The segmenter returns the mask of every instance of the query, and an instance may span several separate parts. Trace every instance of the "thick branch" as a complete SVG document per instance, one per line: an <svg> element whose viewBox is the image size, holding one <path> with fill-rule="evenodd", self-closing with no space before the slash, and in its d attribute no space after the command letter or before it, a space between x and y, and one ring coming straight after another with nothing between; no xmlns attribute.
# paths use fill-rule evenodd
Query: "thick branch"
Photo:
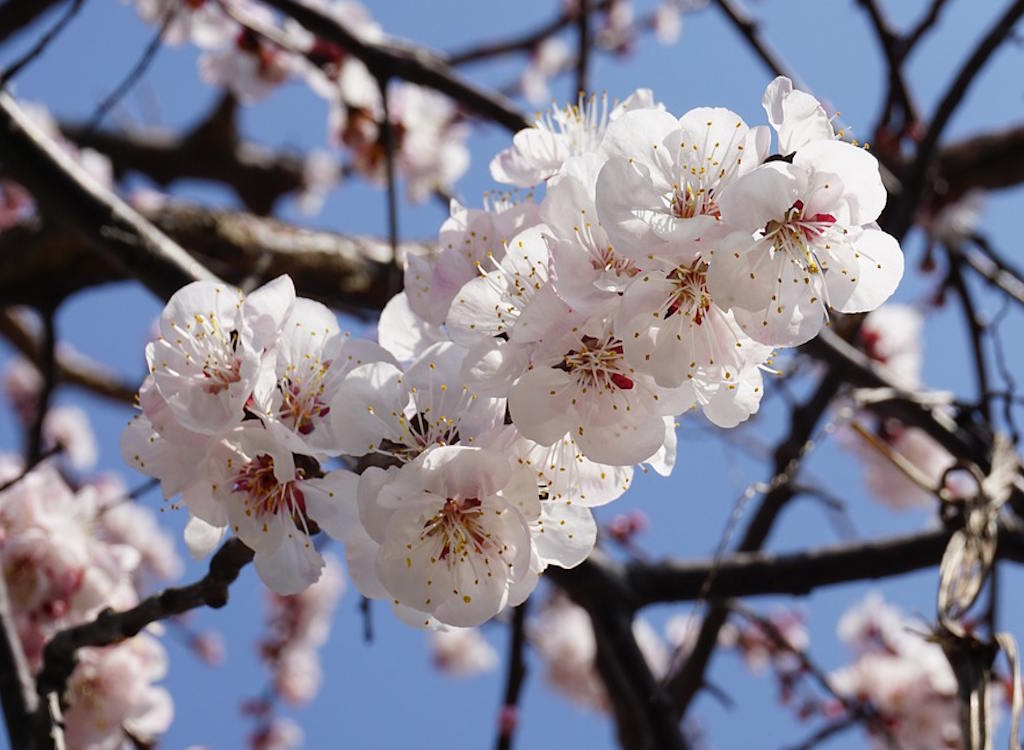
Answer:
<svg viewBox="0 0 1024 750"><path fill-rule="evenodd" d="M674 713L669 695L650 670L632 632L634 607L630 590L612 564L598 550L588 560L570 571L549 567L545 575L568 593L576 603L586 609L591 619L597 646L596 664L609 696L616 719L619 742L627 750L682 750L687 744Z"/></svg>
<svg viewBox="0 0 1024 750"><path fill-rule="evenodd" d="M255 278L258 282L286 273L292 277L300 293L334 307L354 311L380 310L390 297L389 286L393 266L389 244L380 239L296 228L286 223L242 212L212 211L189 204L172 204L146 212L146 218L189 251L194 258L226 281L236 284ZM76 233L35 224L16 228L0 235L0 300L5 304L36 304L49 299L66 296L80 289L125 278L124 270L82 248ZM399 244L399 265L407 253L430 252L429 245L404 241Z"/></svg>
<svg viewBox="0 0 1024 750"><path fill-rule="evenodd" d="M237 102L229 95L224 95L193 128L183 135L155 132L122 133L96 129L87 124L61 123L62 134L79 146L92 148L110 157L118 177L130 171L143 174L165 188L180 179L199 179L222 183L230 187L249 210L258 214L269 214L282 197L302 189L305 183L303 157L297 154L272 151L241 139L237 127Z"/></svg>
<svg viewBox="0 0 1024 750"><path fill-rule="evenodd" d="M68 0L5 0L0 6L0 43L33 23L53 7Z"/></svg>
<svg viewBox="0 0 1024 750"><path fill-rule="evenodd" d="M802 596L820 588L844 583L893 577L938 565L952 532L946 528L901 536L837 545L785 554L738 553L719 561L682 562L664 561L654 563L638 562L618 565L603 558L597 564L605 566L631 593L633 606L641 607L659 603L695 601L704 593L711 600L780 594ZM1000 530L997 552L999 559L1024 562L1024 538L1020 533L1004 529ZM713 571L711 584L705 585Z"/></svg>
<svg viewBox="0 0 1024 750"><path fill-rule="evenodd" d="M132 404L138 387L120 379L117 374L84 356L63 351L58 347L56 353L57 379L58 383L74 384L91 392L119 402ZM39 339L10 311L0 311L0 333L38 369L42 369L43 348Z"/></svg>
<svg viewBox="0 0 1024 750"><path fill-rule="evenodd" d="M33 122L6 93L0 93L0 157L4 170L30 190L45 216L69 222L95 249L162 298L168 297L177 289L194 280L217 278L122 200L98 184Z"/></svg>

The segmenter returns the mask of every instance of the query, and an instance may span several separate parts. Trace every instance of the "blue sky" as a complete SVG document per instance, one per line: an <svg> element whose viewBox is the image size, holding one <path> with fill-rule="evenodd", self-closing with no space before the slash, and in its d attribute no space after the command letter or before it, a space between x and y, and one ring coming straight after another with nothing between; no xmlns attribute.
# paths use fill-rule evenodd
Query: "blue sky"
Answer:
<svg viewBox="0 0 1024 750"><path fill-rule="evenodd" d="M322 653L326 679L315 703L293 714L305 728L308 748L416 747L422 750L489 747L504 680L502 672L460 683L439 675L430 667L425 635L399 624L383 606L374 607L375 641L363 643L357 597L351 590L341 601L331 640ZM645 39L629 57L596 58L591 84L621 98L638 86L651 87L675 114L700 105L728 105L751 122L761 122L760 96L770 77L714 7L686 15L682 39L670 49ZM767 478L769 468L692 417L682 425L677 471L669 480L641 475L627 496L599 514L603 517L641 507L653 521L642 541L653 556L705 557L713 550L736 498L749 483ZM233 588L227 609L195 614L194 625L222 631L229 660L218 670L199 663L170 635L165 639L173 661L167 685L174 695L177 719L160 746L176 750L198 742L220 750L243 747L248 726L237 711L242 700L260 693L267 676L255 656L264 614L263 589L250 569ZM817 94L833 103L858 137L867 138L885 89L881 59L865 18L853 1L765 0L750 4L776 48ZM66 34L16 82L19 97L45 102L58 116L86 117L135 60L152 34L129 5L111 0L90 0ZM555 1L484 2L380 0L367 4L386 31L443 50L533 27L556 12ZM129 377L142 378L145 335L161 304L138 285L124 284L83 292L60 309L58 335ZM750 676L734 656L722 654L714 662L710 676L736 703L732 710L701 696L692 712L714 747L783 747L810 733L777 704L772 680ZM169 127L180 127L201 114L217 95L197 78L193 49L162 50L148 75L109 122L140 121L143 110ZM909 61L908 72L924 111L930 112L970 47L1003 4L952 0L936 29ZM517 747L535 749L575 746L614 748L611 722L574 707L544 687L541 666L531 657L532 668L524 694ZM929 520L922 511L894 515L865 494L856 458L827 438L810 459L809 470L846 499L857 533L864 538L920 528ZM1019 76L1023 49L1011 43L1003 48L980 77L946 133L951 137L1016 122L1024 109L1024 87ZM244 132L258 142L303 150L324 145L326 109L321 99L293 84L244 113ZM930 314L925 334L927 383L970 397L975 395L964 329L955 305ZM308 220L286 205L282 216L338 231L383 234L387 223L382 192L354 181L333 192L320 216ZM806 599L814 658L828 669L842 665L848 656L834 635L837 617L875 585L849 585L824 590ZM837 538L817 504L799 499L784 513L768 544L776 551L832 542ZM57 400L86 407L102 445L100 468L122 471L131 485L140 479L121 466L117 443L129 411L68 389ZM478 130L470 142L474 161L455 193L474 206L491 185L485 164L509 139L504 130L492 125ZM1015 189L991 196L983 217L984 229L1004 252L1016 257L1017 220L1024 194ZM907 610L929 616L934 612L936 571L925 571L884 583L881 590ZM938 279L920 277L921 238L911 236L906 244L908 275L896 298L911 302L925 301ZM434 202L401 209L402 237L430 239L446 215ZM785 405L770 389L761 418L739 434L768 444L785 427ZM1012 594L1024 581L1020 572L1006 571L1001 622L1021 639L1024 607ZM178 194L218 205L233 205L232 195L211 186L183 184ZM511 61L467 71L483 83L502 84L516 75L519 67ZM1022 320L1015 309L1002 325L1011 369L1020 368L1023 354L1012 346ZM896 24L915 19L927 3L920 0L889 0ZM19 450L20 435L7 412L0 409L0 450ZM834 750L867 745L857 730L825 745ZM658 607L646 612L657 627L682 607ZM495 624L484 632L504 652L507 629ZM185 515L168 511L160 518L179 533ZM766 597L752 603L766 609L792 600ZM205 565L190 564L185 581L200 576ZM566 79L555 87L560 98L568 95L573 84ZM0 367L10 359L10 350L0 342ZM161 499L152 493L141 501L158 508ZM637 0L638 14L653 5L649 0ZM793 383L793 392L806 393L807 383ZM3 49L0 60L12 58L12 49ZM986 312L999 311L990 298Z"/></svg>

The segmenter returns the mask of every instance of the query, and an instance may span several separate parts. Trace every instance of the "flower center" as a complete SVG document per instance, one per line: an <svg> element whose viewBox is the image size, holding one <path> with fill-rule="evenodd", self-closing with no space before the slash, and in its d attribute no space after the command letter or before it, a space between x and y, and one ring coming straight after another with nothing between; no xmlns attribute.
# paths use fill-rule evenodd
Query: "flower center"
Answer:
<svg viewBox="0 0 1024 750"><path fill-rule="evenodd" d="M305 510L303 494L294 482L280 483L275 475L273 458L266 454L261 454L245 464L233 480L232 491L246 494L243 502L246 514L261 517L280 514L281 510L288 513ZM297 478L302 478L304 473L302 469L296 469Z"/></svg>
<svg viewBox="0 0 1024 750"><path fill-rule="evenodd" d="M634 388L634 383L627 373L631 374L632 370L624 363L622 342L609 336L603 340L589 336L583 336L581 340L582 348L572 350L565 354L561 363L555 367L575 375L583 393L590 387L600 390L611 391L616 389L627 390Z"/></svg>
<svg viewBox="0 0 1024 750"><path fill-rule="evenodd" d="M310 377L304 379L296 373L284 376L278 384L282 397L279 413L280 418L289 423L299 434L308 435L317 427L315 420L326 417L330 411L329 405L323 401L324 388L323 379L331 363L327 362L315 367L312 371Z"/></svg>
<svg viewBox="0 0 1024 750"><path fill-rule="evenodd" d="M770 220L763 229L765 237L771 239L776 250L781 252L796 251L802 255L807 248L829 232L837 220L832 214L819 213L808 216L804 216L804 203L798 199L786 212L782 220Z"/></svg>
<svg viewBox="0 0 1024 750"><path fill-rule="evenodd" d="M421 542L431 538L438 540L441 548L435 559L457 562L465 560L470 552L479 554L492 547L491 534L484 529L482 522L484 514L481 501L477 498L453 499L449 497L442 508L426 521L420 535Z"/></svg>
<svg viewBox="0 0 1024 750"><path fill-rule="evenodd" d="M710 308L712 300L707 288L707 276L708 264L699 259L689 266L678 266L669 273L667 277L674 285L672 296L664 317L668 318L677 312L686 317L691 318L694 324L700 326Z"/></svg>

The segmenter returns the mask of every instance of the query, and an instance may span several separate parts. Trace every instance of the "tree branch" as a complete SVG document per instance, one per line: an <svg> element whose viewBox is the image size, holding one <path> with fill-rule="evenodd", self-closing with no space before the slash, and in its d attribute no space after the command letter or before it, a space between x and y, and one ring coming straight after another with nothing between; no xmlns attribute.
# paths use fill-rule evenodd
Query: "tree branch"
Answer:
<svg viewBox="0 0 1024 750"><path fill-rule="evenodd" d="M843 382L831 367L811 397L792 412L790 432L786 440L775 450L773 479L738 546L739 552L751 552L763 546L777 517L795 493L791 481L795 476L801 458L818 422ZM704 682L704 676L718 641L718 635L728 616L728 609L721 605L712 605L703 622L696 642L681 669L669 679L668 684L678 716L683 716Z"/></svg>
<svg viewBox="0 0 1024 750"><path fill-rule="evenodd" d="M86 124L60 123L62 134L79 146L96 149L110 158L119 177L129 171L144 174L163 188L181 179L190 178L218 182L230 186L248 210L258 214L270 214L281 198L302 189L305 184L304 158L299 153L275 153L240 138L237 126L237 101L226 93L186 134L180 135L156 132L119 133L108 130L95 130L92 122Z"/></svg>
<svg viewBox="0 0 1024 750"><path fill-rule="evenodd" d="M194 258L229 283L240 284L254 276L259 283L285 273L291 275L301 295L317 299L328 305L358 313L381 309L390 297L389 286L393 266L402 264L406 254L432 252L432 245L407 241L398 244L399 258L393 261L388 241L375 238L303 229L272 219L241 212L209 210L190 204L171 204L145 212L146 219L189 250ZM126 278L124 270L83 248L76 233L37 224L17 227L0 235L0 256L6 259L0 266L0 299L9 304L32 304L69 295L81 289Z"/></svg>
<svg viewBox="0 0 1024 750"><path fill-rule="evenodd" d="M0 5L0 43L26 28L55 6L68 0L4 0Z"/></svg>
<svg viewBox="0 0 1024 750"><path fill-rule="evenodd" d="M29 669L14 622L4 576L0 574L0 701L2 705L8 736L12 750L21 750L32 747L32 739L30 718L37 708L37 702Z"/></svg>
<svg viewBox="0 0 1024 750"><path fill-rule="evenodd" d="M485 90L463 78L449 67L440 56L422 48L396 41L377 43L364 40L354 33L343 23L297 0L263 0L266 5L273 7L296 21L318 36L341 47L363 62L375 76L390 78L398 78L433 89L445 94L480 116L498 123L514 133L530 125L525 117L504 97Z"/></svg>
<svg viewBox="0 0 1024 750"><path fill-rule="evenodd" d="M526 645L525 622L529 599L513 609L511 626L506 683L499 722L499 732L496 746L496 750L511 750L518 719L518 709L521 691L528 672L524 654Z"/></svg>
<svg viewBox="0 0 1024 750"><path fill-rule="evenodd" d="M62 631L53 637L44 649L43 664L37 678L37 691L41 704L37 714L37 737L43 748L52 723L47 706L51 695L61 696L76 665L76 651L84 647L101 647L115 644L132 637L154 622L204 606L219 608L227 604L230 584L236 580L242 568L252 560L254 552L236 538L232 538L221 547L211 560L207 575L189 586L167 589L142 601L134 608L121 612L106 610L91 622Z"/></svg>
<svg viewBox="0 0 1024 750"><path fill-rule="evenodd" d="M1017 0L1008 6L1001 16L996 20L965 62L943 96L932 117L927 131L920 144L906 181L904 195L889 229L898 239L902 238L913 222L916 210L925 198L927 180L938 151L938 143L942 133L975 79L992 55L1011 33L1015 24L1024 13L1024 0Z"/></svg>
<svg viewBox="0 0 1024 750"><path fill-rule="evenodd" d="M32 193L45 217L69 221L90 245L162 298L166 298L179 288L196 279L216 280L216 277L123 201L98 184L33 122L7 93L0 93L0 160L6 170Z"/></svg>
<svg viewBox="0 0 1024 750"><path fill-rule="evenodd" d="M778 76L782 75L791 79L797 88L806 88L802 83L798 75L789 68L780 55L761 34L759 24L741 7L730 0L715 0L732 24L746 40L754 52L774 75Z"/></svg>
<svg viewBox="0 0 1024 750"><path fill-rule="evenodd" d="M58 347L56 354L56 374L58 384L65 383L76 385L96 394L118 402L132 404L138 387L122 380L117 375L98 363L94 362L83 355L69 354ZM0 333L38 369L42 370L43 349L38 337L25 327L15 314L8 310L0 311ZM4 252L0 248L0 256Z"/></svg>

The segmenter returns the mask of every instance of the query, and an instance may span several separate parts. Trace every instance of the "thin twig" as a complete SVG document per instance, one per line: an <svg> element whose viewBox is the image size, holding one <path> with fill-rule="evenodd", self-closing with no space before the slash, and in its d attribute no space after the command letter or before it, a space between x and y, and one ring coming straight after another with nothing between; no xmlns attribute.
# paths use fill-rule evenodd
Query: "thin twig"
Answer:
<svg viewBox="0 0 1024 750"><path fill-rule="evenodd" d="M589 4L588 0L578 0L577 15L577 23L578 47L576 63L576 93L584 95L588 90L588 77L589 59L591 50Z"/></svg>
<svg viewBox="0 0 1024 750"><path fill-rule="evenodd" d="M86 134L90 134L97 128L104 118L144 75L154 60L162 45L163 38L167 30L181 9L179 4L171 4L168 9L156 32L144 49L141 56L118 85L98 106L90 118L86 121L85 130Z"/></svg>
<svg viewBox="0 0 1024 750"><path fill-rule="evenodd" d="M0 493L9 489L24 479L40 464L44 461L62 452L63 448L59 445L55 445L41 453L34 462L28 464L14 477L0 484Z"/></svg>
<svg viewBox="0 0 1024 750"><path fill-rule="evenodd" d="M42 310L43 333L40 350L40 370L42 377L42 383L37 397L35 414L27 434L25 458L25 467L32 467L40 461L43 454L43 427L53 393L57 383L57 365L56 360L57 340L55 328L55 309Z"/></svg>
<svg viewBox="0 0 1024 750"><path fill-rule="evenodd" d="M987 422L991 423L992 419L991 403L984 396L992 390L983 342L985 327L979 319L976 303L964 277L961 257L953 253L948 253L949 267L947 282L955 290L960 301L963 318L967 323L979 396L977 406Z"/></svg>
<svg viewBox="0 0 1024 750"><path fill-rule="evenodd" d="M529 124L525 117L505 98L478 87L452 70L441 57L425 49L392 41L377 43L363 39L342 22L298 0L264 0L264 4L275 8L296 21L314 34L341 47L363 62L375 75L390 78L394 77L431 88L447 95L478 115L491 120L514 132L526 128Z"/></svg>
<svg viewBox="0 0 1024 750"><path fill-rule="evenodd" d="M731 0L715 0L732 24L747 41L755 53L775 76L785 76L791 79L796 87L807 90L800 79L783 60L779 54L761 34L759 24L744 10Z"/></svg>
<svg viewBox="0 0 1024 750"><path fill-rule="evenodd" d="M946 4L947 0L932 0L930 6L913 29L908 32L904 38L905 54L909 54L916 46L924 36L934 25L937 22L941 12Z"/></svg>
<svg viewBox="0 0 1024 750"><path fill-rule="evenodd" d="M887 230L899 239L905 235L913 221L918 207L926 197L926 181L938 151L938 144L942 133L962 101L971 85L993 54L1012 32L1016 23L1024 13L1024 0L1015 0L995 21L964 63L937 106L925 135L922 139L905 183L905 195L898 208L898 213Z"/></svg>
<svg viewBox="0 0 1024 750"><path fill-rule="evenodd" d="M79 354L62 351L59 346L56 354L57 384L74 384L91 392L122 403L132 403L137 391L137 386L124 381L101 365ZM0 314L0 333L38 369L42 370L43 350L37 337L25 327L20 319L11 310L2 310Z"/></svg>
<svg viewBox="0 0 1024 750"><path fill-rule="evenodd" d="M513 609L510 627L510 640L506 680L496 745L496 750L511 750L518 721L518 709L521 693L527 674L527 667L524 654L526 645L525 622L529 599Z"/></svg>
<svg viewBox="0 0 1024 750"><path fill-rule="evenodd" d="M786 477L784 481L773 480L771 489L765 494L738 547L739 552L755 551L764 544L776 519L794 494L790 481L795 475L819 420L842 384L842 380L831 367L811 397L792 412L790 434L776 449L773 477ZM669 678L668 685L678 716L683 716L705 680L704 675L718 641L718 635L727 618L727 611L724 607L716 605L710 608L703 622L695 644L682 668Z"/></svg>
<svg viewBox="0 0 1024 750"><path fill-rule="evenodd" d="M359 609L361 614L363 629L363 637L364 643L369 644L373 642L374 635L373 628L372 605L372 601L369 597L362 596L359 605Z"/></svg>
<svg viewBox="0 0 1024 750"><path fill-rule="evenodd" d="M37 678L37 692L43 704L39 711L37 738L42 748L53 747L44 740L52 726L49 710L44 709L52 695L61 696L76 665L76 653L79 648L109 646L133 637L150 624L202 606L221 608L228 602L229 588L241 571L253 558L253 551L236 537L224 544L212 558L207 575L195 583L184 587L167 589L144 600L131 609L120 612L105 609L93 621L59 632L46 645L43 655L43 664Z"/></svg>
<svg viewBox="0 0 1024 750"><path fill-rule="evenodd" d="M75 17L80 10L84 0L71 0L69 7L53 26L26 52L0 74L0 88L4 87L24 68L44 53L46 49Z"/></svg>

